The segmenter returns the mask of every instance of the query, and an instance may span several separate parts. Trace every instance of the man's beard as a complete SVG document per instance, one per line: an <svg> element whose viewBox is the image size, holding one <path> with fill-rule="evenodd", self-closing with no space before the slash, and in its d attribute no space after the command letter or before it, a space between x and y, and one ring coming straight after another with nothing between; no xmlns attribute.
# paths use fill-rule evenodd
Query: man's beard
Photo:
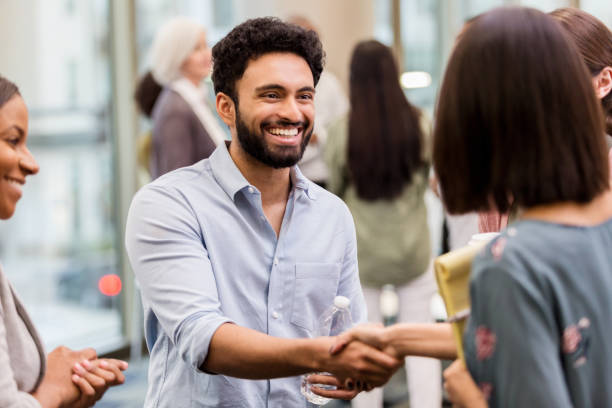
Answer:
<svg viewBox="0 0 612 408"><path fill-rule="evenodd" d="M307 133L303 133L302 140L299 147L291 146L275 146L274 150L270 148L265 139L263 128L270 125L276 125L280 127L291 126L298 126L302 128L302 132L306 131L310 124L308 121L295 123L284 121L277 121L273 123L262 124L261 130L258 134L251 130L241 119L238 107L236 110L236 131L238 140L244 151L257 160L266 165L276 169L290 167L298 163L302 157L313 132L312 127Z"/></svg>

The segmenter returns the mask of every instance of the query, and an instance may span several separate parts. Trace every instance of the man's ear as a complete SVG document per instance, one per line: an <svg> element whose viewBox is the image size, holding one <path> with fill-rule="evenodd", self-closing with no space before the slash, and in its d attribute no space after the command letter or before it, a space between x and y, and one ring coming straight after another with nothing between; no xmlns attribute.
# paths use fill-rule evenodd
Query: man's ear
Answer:
<svg viewBox="0 0 612 408"><path fill-rule="evenodd" d="M601 70L599 74L598 74L593 78L596 94L599 99L602 99L608 95L612 90L612 67L608 66Z"/></svg>
<svg viewBox="0 0 612 408"><path fill-rule="evenodd" d="M222 92L218 92L216 96L216 106L217 112L225 124L229 127L233 126L235 123L235 118L236 116L234 100L226 94Z"/></svg>

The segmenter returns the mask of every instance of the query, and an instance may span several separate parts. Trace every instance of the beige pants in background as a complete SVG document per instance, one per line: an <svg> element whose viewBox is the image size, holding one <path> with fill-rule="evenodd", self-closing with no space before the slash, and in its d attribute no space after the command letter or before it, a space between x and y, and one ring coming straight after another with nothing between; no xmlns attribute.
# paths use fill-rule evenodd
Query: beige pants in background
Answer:
<svg viewBox="0 0 612 408"><path fill-rule="evenodd" d="M406 357L407 384L411 408L440 408L442 401L441 365L439 360L419 357ZM397 289L399 300L398 322L433 322L430 307L432 296L438 291L431 265L425 273L408 284ZM365 299L368 310L368 321L378 323L383 321L380 309L380 298L381 290L363 287ZM368 392L361 392L352 402L352 408L381 408L383 404L383 391L381 387Z"/></svg>

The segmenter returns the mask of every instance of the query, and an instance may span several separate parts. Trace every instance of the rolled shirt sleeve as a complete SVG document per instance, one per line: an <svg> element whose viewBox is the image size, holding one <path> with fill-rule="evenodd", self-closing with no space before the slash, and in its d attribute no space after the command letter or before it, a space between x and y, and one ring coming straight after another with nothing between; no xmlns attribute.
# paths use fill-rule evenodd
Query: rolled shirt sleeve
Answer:
<svg viewBox="0 0 612 408"><path fill-rule="evenodd" d="M167 187L163 189L155 186L147 186L136 195L129 210L126 231L126 247L131 264L142 293L155 317L168 337L172 340L183 360L195 369L199 369L206 359L211 338L219 326L232 320L223 315L217 289L216 281L202 234L197 228L196 215L186 200L183 200L181 194ZM155 340L147 337L148 345Z"/></svg>

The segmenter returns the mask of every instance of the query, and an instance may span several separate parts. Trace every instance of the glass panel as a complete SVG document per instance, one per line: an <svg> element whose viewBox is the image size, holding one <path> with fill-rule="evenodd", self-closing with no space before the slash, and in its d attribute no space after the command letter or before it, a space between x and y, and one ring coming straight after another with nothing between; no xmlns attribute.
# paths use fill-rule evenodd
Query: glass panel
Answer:
<svg viewBox="0 0 612 408"><path fill-rule="evenodd" d="M207 30L207 41L211 47L226 34L237 24L249 18L274 14L271 0L260 0L256 2L246 0L136 0L136 16L137 22L136 27L137 49L140 72L145 71L148 63L148 52L157 31L165 21L174 16L188 16L201 23Z"/></svg>
<svg viewBox="0 0 612 408"><path fill-rule="evenodd" d="M391 0L381 0L375 2L374 11L374 37L379 41L388 46L392 46L393 44L392 10Z"/></svg>
<svg viewBox="0 0 612 408"><path fill-rule="evenodd" d="M465 22L472 17L496 7L515 4L521 4L547 11L568 5L569 0L461 0L450 2L441 2L437 0L401 0L401 38L403 50L403 59L402 63L404 71L424 71L431 76L431 84L425 87L411 88L406 88L406 93L411 102L432 113L438 88L448 56L453 46L456 36ZM375 2L375 38L388 45L392 45L391 0ZM602 0L599 9L612 9L610 5L602 6L608 0ZM588 0L583 3L598 3L598 0ZM612 11L607 12L612 15Z"/></svg>
<svg viewBox="0 0 612 408"><path fill-rule="evenodd" d="M1 11L3 18L0 36L8 44L0 44L0 73L19 84L30 113L29 145L41 168L40 173L28 179L23 196L12 219L0 223L0 257L5 271L27 307L49 350L60 343L75 348L94 346L100 352L114 348L122 338L118 298L105 296L99 291L99 280L105 275L118 273L118 265L113 187L113 148L110 111L111 89L109 65L109 13L107 0L76 1L66 0L23 0L18 2L2 2Z"/></svg>
<svg viewBox="0 0 612 408"><path fill-rule="evenodd" d="M581 8L597 17L609 27L607 28L612 28L612 1L608 0L581 0L580 3Z"/></svg>
<svg viewBox="0 0 612 408"><path fill-rule="evenodd" d="M569 0L521 0L520 4L524 6L531 7L538 9L545 12L549 12L554 10L558 8L567 7L570 5Z"/></svg>
<svg viewBox="0 0 612 408"><path fill-rule="evenodd" d="M401 4L401 37L403 48L403 71L423 71L428 73L432 79L431 85L425 87L406 90L407 96L412 103L430 111L433 109L435 94L440 76L441 42L437 22L440 11L439 2L426 0L412 1L403 0Z"/></svg>

